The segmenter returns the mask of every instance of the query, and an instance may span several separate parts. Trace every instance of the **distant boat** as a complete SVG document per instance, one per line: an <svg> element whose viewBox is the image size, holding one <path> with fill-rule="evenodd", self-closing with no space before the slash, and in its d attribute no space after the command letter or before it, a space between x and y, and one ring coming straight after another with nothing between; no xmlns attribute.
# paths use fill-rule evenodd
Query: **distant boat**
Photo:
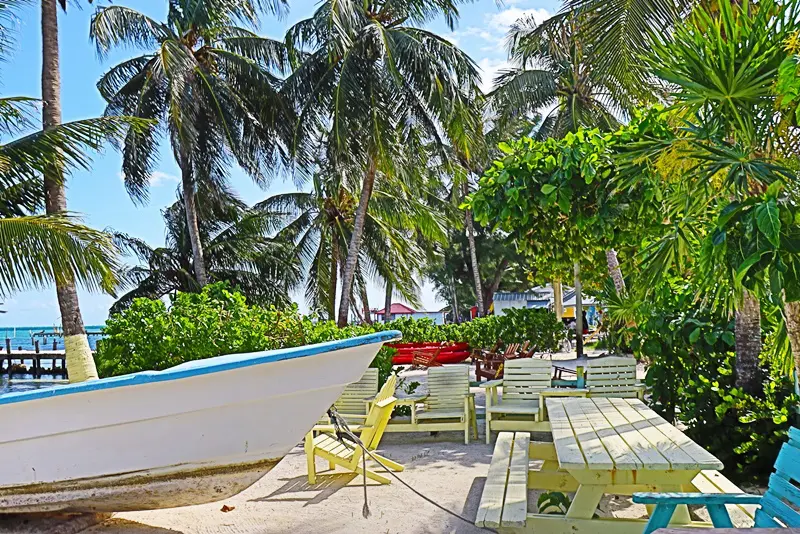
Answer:
<svg viewBox="0 0 800 534"><path fill-rule="evenodd" d="M151 371L46 389L0 395L0 459L0 513L35 512L104 512L146 510L200 504L224 499L243 491L269 471L297 443L350 383L358 380L384 343L400 339L400 331L386 331L355 338L274 351L232 355L193 361L159 372Z"/></svg>

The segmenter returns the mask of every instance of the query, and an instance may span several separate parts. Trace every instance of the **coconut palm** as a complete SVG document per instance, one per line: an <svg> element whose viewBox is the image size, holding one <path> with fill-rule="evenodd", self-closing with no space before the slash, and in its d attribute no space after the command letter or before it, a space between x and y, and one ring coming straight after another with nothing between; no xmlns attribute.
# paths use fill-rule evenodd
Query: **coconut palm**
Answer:
<svg viewBox="0 0 800 534"><path fill-rule="evenodd" d="M313 15L291 27L285 38L295 59L294 70L287 80L285 92L296 106L299 118L295 129L293 149L301 166L311 167L318 153L318 139L327 132L328 158L352 190L359 191L357 207L343 268L338 324L347 324L352 291L370 203L378 176L401 180L419 162L408 154L421 138L441 152L447 144L463 145L480 127L472 106L479 75L471 59L450 42L418 26L441 14L451 26L457 16L456 3L441 1L387 1L380 4L329 0L322 3Z"/></svg>
<svg viewBox="0 0 800 534"><path fill-rule="evenodd" d="M203 247L210 282L226 281L243 293L251 302L263 305L287 306L291 303L290 292L300 281L300 265L294 255L292 245L271 237L281 220L276 215L257 208L250 208L229 191L202 187L197 192L200 236ZM183 198L162 211L166 229L166 242L164 247L152 248L142 240L120 233L114 235L116 243L139 260L140 264L129 267L123 271L123 286L133 287L115 302L109 313L121 312L137 297L159 298L177 291L196 292L202 290L195 277L191 242L186 221Z"/></svg>
<svg viewBox="0 0 800 534"><path fill-rule="evenodd" d="M285 223L275 239L294 243L295 254L303 260L306 282L306 300L312 309L324 314L332 321L336 316L336 293L343 266L344 253L351 239L357 203L357 194L346 188L340 174L323 166L312 178L312 191L275 195L256 205L257 209L283 216ZM378 175L364 226L363 246L356 265L355 280L365 313L359 310L359 315L368 317L368 308L363 301L367 280L380 278L396 293L412 304L418 304L419 287L415 276L424 260L424 255L419 243L420 239L440 242L445 239L444 219L427 203L421 200L426 196L418 190L412 194L397 187L397 183Z"/></svg>
<svg viewBox="0 0 800 534"><path fill-rule="evenodd" d="M76 167L87 169L90 162L86 149L100 149L107 136L121 138L129 123L112 117L66 123L20 137L0 146L0 296L31 288L42 288L54 283L65 285L79 284L89 289L111 291L117 282L117 251L108 235L81 225L78 219L66 213L40 215L44 205L41 177L46 170L57 166L62 174ZM15 136L33 126L33 100L24 98L0 98L0 136ZM67 356L70 370L76 369L73 380L92 370L71 351Z"/></svg>
<svg viewBox="0 0 800 534"><path fill-rule="evenodd" d="M285 66L284 48L281 43L256 35L253 31L260 3L255 0L222 1L175 0L169 2L166 22L160 22L134 10L119 5L99 9L93 17L90 34L101 56L119 47L134 47L146 52L112 68L98 82L98 88L107 102L106 115L128 115L159 120L160 130L140 134L132 131L125 141L123 149L123 170L126 187L133 198L139 201L147 200L149 179L157 161L160 136L167 135L181 173L181 184L189 236L192 246L194 275L201 287L209 281L203 250L195 191L204 183L225 187L230 166L235 162L258 184L265 185L274 171L281 153L278 128L291 122L278 92L280 81L273 72ZM283 4L276 2L265 5L274 12Z"/></svg>
<svg viewBox="0 0 800 534"><path fill-rule="evenodd" d="M494 81L495 87L488 96L492 107L498 114L508 117L523 117L547 110L535 135L538 140L548 137L561 137L582 127L609 130L619 126L618 116L623 116L625 110L613 79L608 78L604 71L594 68L590 54L577 36L580 17L563 17L541 27L530 17L523 17L512 26L508 36L510 58L516 66L501 73Z"/></svg>

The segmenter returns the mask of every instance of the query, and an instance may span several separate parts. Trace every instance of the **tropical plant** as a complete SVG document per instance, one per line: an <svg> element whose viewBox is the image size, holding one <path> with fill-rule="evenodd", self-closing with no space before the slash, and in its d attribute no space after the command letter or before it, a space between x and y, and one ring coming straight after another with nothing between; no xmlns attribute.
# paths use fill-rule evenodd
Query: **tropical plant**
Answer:
<svg viewBox="0 0 800 534"><path fill-rule="evenodd" d="M287 80L285 92L296 105L299 119L295 128L294 151L302 166L313 164L319 151L318 140L324 133L327 159L349 184L348 188L360 192L351 235L343 268L338 323L341 327L347 323L353 287L369 206L378 176L401 181L414 174L420 163L421 145L447 159L446 143L460 148L468 146L470 136L479 130L479 122L472 107L472 99L478 92L478 76L474 63L452 43L429 31L415 26L442 14L451 27L458 14L454 2L390 1L379 4L325 1L313 15L290 28L285 38L295 59L293 72Z"/></svg>
<svg viewBox="0 0 800 534"><path fill-rule="evenodd" d="M200 237L203 245L209 279L213 282L225 281L235 288L250 302L258 305L285 307L291 304L290 291L299 284L301 276L299 264L290 244L271 237L281 222L276 215L256 207L250 208L233 194L225 190L203 188L197 190ZM164 247L152 248L142 240L118 233L114 237L120 248L136 257L141 262L124 270L122 286L132 288L118 299L109 311L116 314L129 306L138 297L157 299L176 292L197 292L202 289L196 281L191 243L188 234L183 199L162 211L166 229L166 242Z"/></svg>
<svg viewBox="0 0 800 534"><path fill-rule="evenodd" d="M670 143L658 143L657 151L669 158L677 157L695 164L679 170L669 189L664 220L672 221L672 229L652 246L653 272L664 272L670 263L685 263L687 257L700 257L707 289L715 291L720 276L729 276L732 291L728 299L736 305L736 384L748 393L760 392L758 372L761 343L759 288L752 284L742 286L742 276L759 258L747 265L735 254L724 254L726 230L747 234L747 228L718 228L743 221L720 216L721 210L731 203L735 205L761 193L774 181L791 182L795 173L786 167L785 158L796 133L775 110L778 104L774 89L780 66L786 55L783 46L796 28L797 2L777 3L769 0L756 5L725 0L712 7L699 7L669 35L659 37L653 44L653 53L645 62L671 88L674 104L669 109L686 123ZM776 204L767 202L760 210L763 223L772 223L778 212ZM778 230L774 228L767 233L775 240ZM712 223L719 214L721 225Z"/></svg>
<svg viewBox="0 0 800 534"><path fill-rule="evenodd" d="M160 137L167 135L181 173L181 184L189 236L192 245L194 273L201 288L209 279L200 234L196 193L199 187L226 187L230 165L235 161L257 184L266 185L280 158L280 127L291 123L291 116L279 93L280 81L273 72L286 66L286 55L282 43L259 36L249 29L256 25L259 6L275 12L280 11L284 3L250 0L220 1L178 0L169 2L166 22L160 22L132 9L114 5L98 9L92 19L90 36L102 57L116 48L132 47L144 50L144 54L122 62L107 72L97 84L100 93L107 100L106 115L127 115L157 120L160 128L144 133L130 131L124 143L122 168L127 191L136 201L146 201L148 186L157 160Z"/></svg>
<svg viewBox="0 0 800 534"><path fill-rule="evenodd" d="M604 131L615 129L620 123L617 117L623 115L624 108L621 102L625 95L614 92L613 80L609 80L604 70L595 68L591 61L592 55L577 35L584 16L558 17L555 21L540 27L531 16L521 18L511 27L508 36L510 58L514 66L502 72L494 81L495 88L488 95L491 106L499 114L506 117L531 116L545 109L549 110L538 126L534 136L538 141L550 137L562 137L569 132L575 132L580 128L598 128Z"/></svg>
<svg viewBox="0 0 800 534"><path fill-rule="evenodd" d="M311 309L334 320L337 288L345 254L353 231L354 215L357 205L357 193L350 191L340 175L323 164L313 176L311 191L280 194L271 197L257 205L259 209L282 217L282 227L275 239L294 244L295 254L303 261L306 273L306 299ZM424 199L432 195L423 184L412 192L382 175L378 176L364 226L363 245L357 264L355 278L362 291L367 280L379 277L412 305L418 302L419 287L415 276L425 259L419 240L426 239L441 243L446 240L445 217Z"/></svg>

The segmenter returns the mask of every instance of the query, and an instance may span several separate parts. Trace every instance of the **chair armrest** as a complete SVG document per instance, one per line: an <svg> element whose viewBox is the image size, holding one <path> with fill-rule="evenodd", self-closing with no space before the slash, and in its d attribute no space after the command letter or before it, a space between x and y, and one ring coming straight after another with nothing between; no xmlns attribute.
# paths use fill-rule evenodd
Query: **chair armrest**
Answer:
<svg viewBox="0 0 800 534"><path fill-rule="evenodd" d="M503 385L503 381L504 380L500 379L498 380L494 380L479 384L479 387L486 389L491 389L496 388Z"/></svg>
<svg viewBox="0 0 800 534"><path fill-rule="evenodd" d="M681 504L704 505L724 504L739 505L753 505L760 504L762 496L758 495L744 494L719 494L713 493L709 494L699 493L633 493L633 502L640 504L672 504L676 505Z"/></svg>

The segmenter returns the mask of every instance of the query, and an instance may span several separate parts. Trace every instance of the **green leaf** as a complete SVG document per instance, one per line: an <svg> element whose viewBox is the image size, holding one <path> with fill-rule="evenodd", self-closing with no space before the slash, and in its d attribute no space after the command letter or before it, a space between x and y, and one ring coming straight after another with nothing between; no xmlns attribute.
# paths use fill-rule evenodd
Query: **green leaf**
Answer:
<svg viewBox="0 0 800 534"><path fill-rule="evenodd" d="M689 339L690 343L695 343L699 340L701 333L701 332L700 328L697 328L693 330L689 336Z"/></svg>
<svg viewBox="0 0 800 534"><path fill-rule="evenodd" d="M751 267L759 261L765 252L766 251L757 251L744 260L744 261L737 269L735 276L735 282L740 285L742 281Z"/></svg>
<svg viewBox="0 0 800 534"><path fill-rule="evenodd" d="M555 186L551 184L543 184L541 188L541 192L546 195L549 195L556 190L556 186Z"/></svg>
<svg viewBox="0 0 800 534"><path fill-rule="evenodd" d="M513 153L513 149L508 143L504 142L500 142L498 145L498 149L505 153L505 154L509 154Z"/></svg>
<svg viewBox="0 0 800 534"><path fill-rule="evenodd" d="M756 208L756 220L759 230L763 233L770 243L777 247L779 245L781 224L777 204L774 198Z"/></svg>
<svg viewBox="0 0 800 534"><path fill-rule="evenodd" d="M730 332L725 331L727 332L722 333L721 338L728 346L734 346L735 342L735 340L734 335Z"/></svg>

